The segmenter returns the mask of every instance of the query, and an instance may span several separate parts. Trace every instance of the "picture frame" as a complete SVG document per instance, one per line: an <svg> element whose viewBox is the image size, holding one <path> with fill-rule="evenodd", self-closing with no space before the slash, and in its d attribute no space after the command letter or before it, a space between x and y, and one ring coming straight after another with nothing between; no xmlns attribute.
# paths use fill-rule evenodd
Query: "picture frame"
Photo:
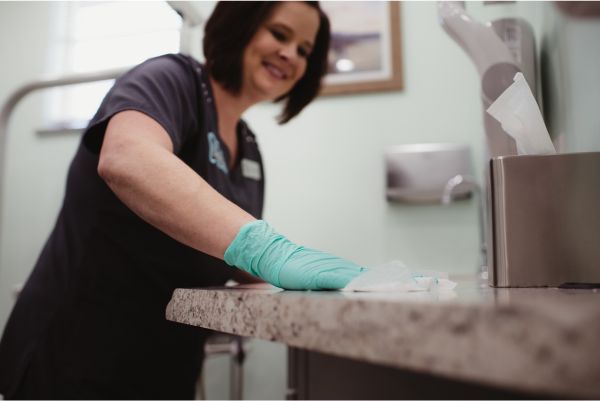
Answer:
<svg viewBox="0 0 600 401"><path fill-rule="evenodd" d="M329 57L329 67L321 93L323 95L332 95L399 90L403 89L400 17L400 3L396 1L327 1L320 4L330 19L332 35Z"/></svg>

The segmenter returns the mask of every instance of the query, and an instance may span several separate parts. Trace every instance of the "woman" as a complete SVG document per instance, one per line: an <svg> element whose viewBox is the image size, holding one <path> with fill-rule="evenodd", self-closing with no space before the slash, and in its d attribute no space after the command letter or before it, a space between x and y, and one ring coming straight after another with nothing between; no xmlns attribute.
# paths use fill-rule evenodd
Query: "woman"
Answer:
<svg viewBox="0 0 600 401"><path fill-rule="evenodd" d="M329 40L329 23L316 2L219 3L206 26L204 48L207 61L205 67L185 55L166 55L146 61L116 81L85 133L69 172L64 204L54 229L11 315L0 345L0 392L7 398L191 398L202 360L202 350L207 331L166 321L163 313L174 288L220 285L242 270L280 287L290 289L339 289L362 271L359 265L293 244L261 220L264 184L261 158L252 132L241 119L241 114L257 102L284 101L281 123L291 120L316 96L325 69Z"/></svg>

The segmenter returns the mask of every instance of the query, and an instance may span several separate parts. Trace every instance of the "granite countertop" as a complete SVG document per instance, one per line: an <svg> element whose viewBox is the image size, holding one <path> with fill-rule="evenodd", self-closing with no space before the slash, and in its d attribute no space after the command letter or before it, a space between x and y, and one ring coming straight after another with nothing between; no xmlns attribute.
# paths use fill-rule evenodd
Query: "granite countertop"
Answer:
<svg viewBox="0 0 600 401"><path fill-rule="evenodd" d="M398 368L402 368L511 389L572 398L585 397L600 398L600 293L596 290L567 290L552 288L517 288L507 289L481 288L470 278L453 276L458 285L454 291L434 293L363 293L284 291L265 284L216 288L176 289L167 308L166 316L169 320L235 334L280 342L296 347Z"/></svg>

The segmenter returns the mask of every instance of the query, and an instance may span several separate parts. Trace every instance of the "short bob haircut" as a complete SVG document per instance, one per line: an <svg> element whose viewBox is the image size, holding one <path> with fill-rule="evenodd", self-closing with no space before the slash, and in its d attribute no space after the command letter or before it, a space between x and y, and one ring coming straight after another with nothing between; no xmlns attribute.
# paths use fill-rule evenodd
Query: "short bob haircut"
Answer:
<svg viewBox="0 0 600 401"><path fill-rule="evenodd" d="M221 1L216 6L206 24L203 45L208 73L227 90L237 95L241 89L242 81L243 56L246 47L262 24L270 15L273 10L280 2L236 1ZM278 98L276 102L285 100L285 106L278 118L279 124L284 124L300 113L300 111L316 97L320 89L322 77L327 73L327 62L330 40L330 25L328 17L322 11L317 1L304 2L318 11L320 19L319 27L313 48L307 61L307 68L304 75L288 93Z"/></svg>

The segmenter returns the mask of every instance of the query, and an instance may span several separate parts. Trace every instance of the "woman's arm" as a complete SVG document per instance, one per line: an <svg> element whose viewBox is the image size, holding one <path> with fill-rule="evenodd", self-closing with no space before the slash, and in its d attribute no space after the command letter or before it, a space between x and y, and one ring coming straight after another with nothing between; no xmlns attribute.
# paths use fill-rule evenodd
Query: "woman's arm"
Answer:
<svg viewBox="0 0 600 401"><path fill-rule="evenodd" d="M353 278L365 270L360 266L329 254L297 245L278 233L264 221L256 219L222 196L205 181L173 154L172 142L166 131L153 119L138 111L123 111L111 118L107 127L98 165L98 173L115 193L129 208L146 221L175 239L197 250L222 259L227 263L279 287L289 289L341 289Z"/></svg>
<svg viewBox="0 0 600 401"><path fill-rule="evenodd" d="M143 113L135 111L123 111L112 117L107 126L99 160L98 173L112 190L133 212L152 225L177 240L193 248L223 260L225 251L243 225L256 219L214 190L207 182L173 154L173 146L170 137L161 125Z"/></svg>

